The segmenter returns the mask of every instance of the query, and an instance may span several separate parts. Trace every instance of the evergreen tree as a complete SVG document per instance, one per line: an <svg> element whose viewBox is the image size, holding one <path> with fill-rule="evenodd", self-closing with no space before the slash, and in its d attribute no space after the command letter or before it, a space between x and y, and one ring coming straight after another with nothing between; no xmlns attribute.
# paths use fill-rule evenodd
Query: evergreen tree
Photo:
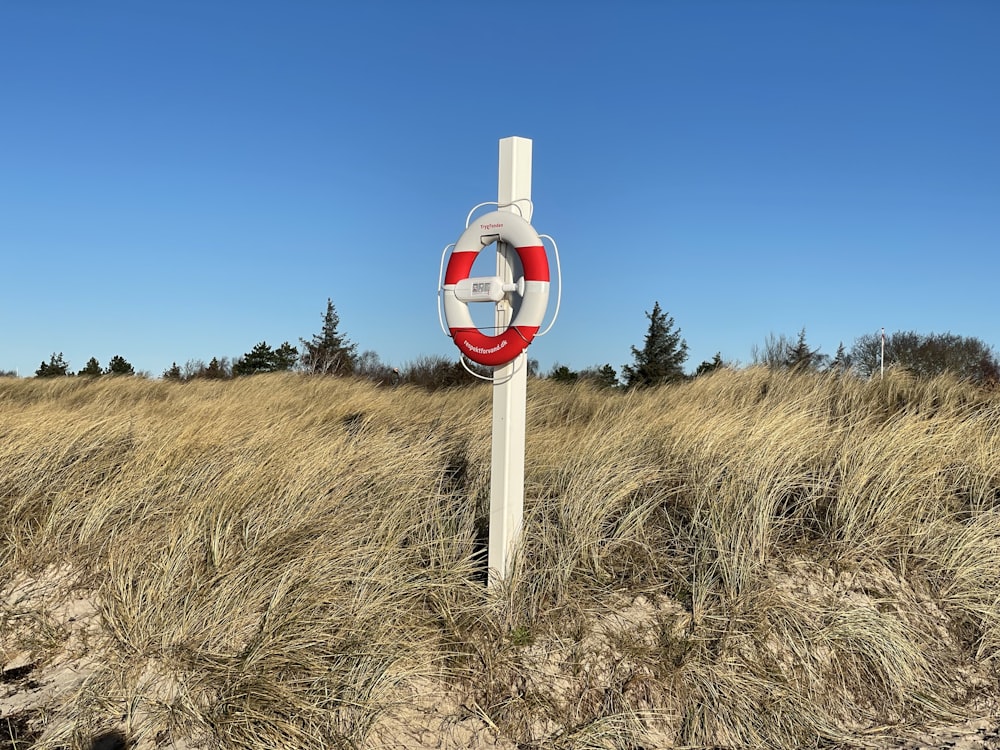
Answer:
<svg viewBox="0 0 1000 750"><path fill-rule="evenodd" d="M580 380L588 380L602 387L613 388L619 386L617 374L614 369L608 362L603 365L587 368L579 373Z"/></svg>
<svg viewBox="0 0 1000 750"><path fill-rule="evenodd" d="M321 333L314 335L310 341L300 340L303 346L301 362L306 371L318 374L344 375L353 372L356 356L356 346L338 331L339 319L332 301L328 298L327 308Z"/></svg>
<svg viewBox="0 0 1000 750"><path fill-rule="evenodd" d="M271 347L264 340L254 346L252 350L236 361L233 366L233 376L239 376L250 375L265 372L273 372L276 368L276 355Z"/></svg>
<svg viewBox="0 0 1000 750"><path fill-rule="evenodd" d="M596 379L599 384L613 389L619 385L617 373L609 363L607 363L596 369Z"/></svg>
<svg viewBox="0 0 1000 750"><path fill-rule="evenodd" d="M724 363L721 356L721 352L717 352L711 360L704 361L697 367L695 375L696 377L716 371L725 367Z"/></svg>
<svg viewBox="0 0 1000 750"><path fill-rule="evenodd" d="M827 356L821 354L819 348L812 350L806 342L806 332L804 326L800 331L795 345L786 345L786 353L784 363L784 367L794 372L817 371L826 360Z"/></svg>
<svg viewBox="0 0 1000 750"><path fill-rule="evenodd" d="M291 346L289 342L285 341L275 351L275 369L281 371L286 371L294 368L299 359L299 353L296 347Z"/></svg>
<svg viewBox="0 0 1000 750"><path fill-rule="evenodd" d="M34 374L38 377L55 377L68 375L69 369L68 363L64 360L62 352L52 354L48 363L42 362Z"/></svg>
<svg viewBox="0 0 1000 750"><path fill-rule="evenodd" d="M134 375L134 368L129 362L119 355L115 355L111 359L107 370L107 374L118 375Z"/></svg>
<svg viewBox="0 0 1000 750"><path fill-rule="evenodd" d="M91 357L88 361L84 368L77 373L78 376L86 376L95 377L103 375L103 371L98 361L95 357Z"/></svg>
<svg viewBox="0 0 1000 750"><path fill-rule="evenodd" d="M569 367L555 363L547 376L549 379L557 382L572 383L578 380L580 376L577 372L571 370Z"/></svg>
<svg viewBox="0 0 1000 750"><path fill-rule="evenodd" d="M645 313L650 322L642 350L632 347L633 365L623 365L623 373L627 387L647 387L683 379L684 375L682 367L687 358L687 344L681 337L680 329L674 329L674 319L662 311L657 300L652 311Z"/></svg>
<svg viewBox="0 0 1000 750"><path fill-rule="evenodd" d="M164 371L162 377L165 380L172 380L181 381L183 378L181 369L176 362L173 362L171 367Z"/></svg>
<svg viewBox="0 0 1000 750"><path fill-rule="evenodd" d="M265 340L256 345L251 351L240 358L234 364L232 370L234 376L241 376L267 372L283 371L291 369L298 359L298 351L286 341L276 351L267 345Z"/></svg>
<svg viewBox="0 0 1000 750"><path fill-rule="evenodd" d="M209 380L225 380L233 376L232 368L229 365L229 359L226 357L212 357L212 361L208 363L208 366L198 373L197 377Z"/></svg>
<svg viewBox="0 0 1000 750"><path fill-rule="evenodd" d="M837 350L827 369L832 373L844 373L849 371L851 367L851 355L846 351L844 343L840 342Z"/></svg>

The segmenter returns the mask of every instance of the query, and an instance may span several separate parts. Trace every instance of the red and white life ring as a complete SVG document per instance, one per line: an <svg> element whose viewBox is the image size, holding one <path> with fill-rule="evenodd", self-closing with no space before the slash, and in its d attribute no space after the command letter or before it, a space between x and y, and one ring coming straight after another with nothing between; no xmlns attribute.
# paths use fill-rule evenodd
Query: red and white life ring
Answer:
<svg viewBox="0 0 1000 750"><path fill-rule="evenodd" d="M545 249L538 234L530 224L515 213L496 211L476 218L457 241L448 263L443 286L444 310L450 334L461 351L468 359L483 365L497 367L511 362L528 347L540 327L547 308L550 282L549 269ZM497 335L486 335L473 324L467 301L456 294L462 282L469 278L475 260L483 248L501 240L515 249L524 271L524 279L516 284L523 297L520 306L508 327Z"/></svg>

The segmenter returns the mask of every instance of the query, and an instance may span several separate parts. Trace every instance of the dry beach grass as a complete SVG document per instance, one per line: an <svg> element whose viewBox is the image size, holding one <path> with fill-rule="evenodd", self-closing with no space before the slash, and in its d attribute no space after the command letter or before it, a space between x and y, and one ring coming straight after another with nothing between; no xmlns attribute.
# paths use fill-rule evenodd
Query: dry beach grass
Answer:
<svg viewBox="0 0 1000 750"><path fill-rule="evenodd" d="M1000 595L1000 396L945 378L927 382L891 372L884 381L784 374L751 367L645 392L618 393L536 380L529 383L524 544L510 584L486 594L482 566L489 483L489 386L430 393L408 387L380 388L362 381L281 375L179 384L133 378L0 380L0 663L0 748L92 748L101 732L116 731L138 748L477 748L827 747L891 743L925 723L997 718Z"/></svg>

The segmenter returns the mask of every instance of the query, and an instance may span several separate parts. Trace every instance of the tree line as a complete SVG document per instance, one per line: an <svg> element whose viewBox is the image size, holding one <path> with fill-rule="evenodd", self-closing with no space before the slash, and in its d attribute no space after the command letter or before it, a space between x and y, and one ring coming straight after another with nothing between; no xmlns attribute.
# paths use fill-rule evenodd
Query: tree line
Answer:
<svg viewBox="0 0 1000 750"><path fill-rule="evenodd" d="M882 333L861 335L848 351L842 341L833 356L809 345L804 327L795 339L782 335L769 334L762 346L753 346L751 364L799 373L809 372L852 373L862 377L870 377L885 367L901 368L918 377L934 377L948 372L980 385L993 386L1000 384L1000 361L990 346L976 338L951 334L922 334L911 331L899 331L886 336ZM621 383L609 364L577 373L557 363L547 376L565 383L588 379L599 384L629 388L648 387L697 377L728 366L720 352L697 366L693 374L687 374L683 367L687 360L688 346L674 320L656 301L651 312L646 313L649 323L642 347L631 346L633 362L623 365Z"/></svg>
<svg viewBox="0 0 1000 750"><path fill-rule="evenodd" d="M307 339L300 339L297 347L286 341L274 348L265 341L258 342L249 352L234 360L224 356L214 357L207 363L197 359L189 360L182 365L175 362L160 375L166 380L184 382L198 379L223 380L271 372L296 371L319 375L363 377L384 385L407 382L433 389L450 387L478 382L477 377L489 377L489 370L473 364L466 368L461 363L438 356L420 357L401 369L386 365L374 351L359 352L356 344L340 331L340 319L332 300L328 299L320 332ZM94 356L75 374L61 352L53 352L48 361L42 361L35 372L35 377L44 378L71 376L82 377L127 376L136 374L133 365L120 355L115 355L104 368ZM0 376L15 376L16 372L0 372ZM537 362L533 362L533 368L537 373Z"/></svg>
<svg viewBox="0 0 1000 750"><path fill-rule="evenodd" d="M207 363L191 359L182 366L175 363L161 374L165 380L228 379L263 373L295 370L320 375L361 377L386 385L408 382L432 389L475 383L490 376L490 369L437 356L422 357L400 369L385 364L374 351L358 352L358 347L339 331L340 320L332 300L328 299L320 332L294 346L286 341L274 349L263 340L234 362L226 357L214 357ZM870 377L885 367L903 368L919 377L932 377L948 372L981 385L1000 384L1000 363L995 352L979 339L951 334L922 334L911 331L861 335L848 350L842 341L832 356L810 346L804 327L795 339L769 333L762 345L753 347L751 364L796 372L826 372ZM673 318L656 301L652 310L645 313L649 325L641 347L631 346L632 361L621 366L621 378L609 362L578 371L557 363L543 376L558 382L588 381L607 388L643 388L701 376L730 365L720 353L698 365L690 375L684 370L689 348ZM104 369L93 356L75 375L85 377L135 375L133 365L116 354ZM34 375L42 378L73 375L61 351L40 364ZM540 377L537 360L528 359L529 376Z"/></svg>
<svg viewBox="0 0 1000 750"><path fill-rule="evenodd" d="M904 369L917 377L934 377L947 372L981 385L1000 385L1000 361L991 347L979 339L951 334L923 334L911 331L898 331L887 336L883 333L865 334L857 338L849 350L841 341L833 356L809 345L804 327L795 339L782 335L768 334L762 346L753 346L751 364L795 372L829 372L839 374L853 373L867 378L887 367ZM645 313L650 321L643 348L632 347L634 363L623 367L625 387L642 387L699 376L727 366L720 353L698 365L692 377L681 368L687 357L687 345L673 321L656 301L652 312Z"/></svg>

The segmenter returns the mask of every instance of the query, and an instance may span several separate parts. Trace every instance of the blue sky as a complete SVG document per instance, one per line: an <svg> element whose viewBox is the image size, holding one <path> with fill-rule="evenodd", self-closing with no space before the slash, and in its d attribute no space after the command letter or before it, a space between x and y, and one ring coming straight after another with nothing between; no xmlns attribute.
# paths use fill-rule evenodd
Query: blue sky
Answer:
<svg viewBox="0 0 1000 750"><path fill-rule="evenodd" d="M805 326L808 342L828 353L878 329L961 333L1000 347L997 283L1000 240L1000 2L918 0L594 2L293 2L0 0L0 254L2 269L0 369L29 375L54 352L63 352L72 369L120 355L157 377L173 362L242 355L263 339L274 346L318 333L329 296L348 338L397 366L424 355L458 356L440 330L435 305L440 252L459 235L472 205L497 198L498 140L514 135L533 139L534 226L558 240L564 271L563 309L553 330L528 350L546 372L556 361L576 369L609 363L619 371L647 330L645 314L658 299L689 343L689 371L716 353L744 364L769 334L793 336Z"/></svg>

